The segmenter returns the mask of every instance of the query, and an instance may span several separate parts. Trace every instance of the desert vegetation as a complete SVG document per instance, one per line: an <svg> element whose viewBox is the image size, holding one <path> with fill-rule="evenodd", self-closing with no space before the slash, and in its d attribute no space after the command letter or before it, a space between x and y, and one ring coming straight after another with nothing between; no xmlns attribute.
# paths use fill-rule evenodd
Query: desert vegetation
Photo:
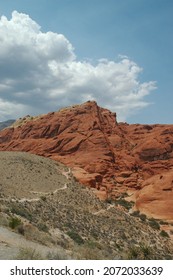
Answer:
<svg viewBox="0 0 173 280"><path fill-rule="evenodd" d="M48 190L44 193L39 188L35 193L35 197L30 195L29 191L27 196L27 185L23 185L16 195L11 193L11 187L3 192L3 188L0 197L1 206L0 209L0 228L5 227L22 237L23 242L26 241L26 246L19 247L13 258L22 259L163 259L168 258L172 259L173 253L173 247L170 239L161 227L165 226L163 221L152 219L143 214L138 211L132 211L133 207L133 203L126 201L124 196L120 197L117 201L104 202L95 196L91 190L77 182L71 174L66 174L70 172L64 165L56 165L58 177L57 182L58 186L54 187L56 191ZM14 246L16 235L14 236L9 246ZM38 250L35 249L32 242L40 246ZM44 161L39 158L39 163L43 165ZM30 161L30 168L32 168L32 161ZM34 190L31 191L33 196Z"/></svg>

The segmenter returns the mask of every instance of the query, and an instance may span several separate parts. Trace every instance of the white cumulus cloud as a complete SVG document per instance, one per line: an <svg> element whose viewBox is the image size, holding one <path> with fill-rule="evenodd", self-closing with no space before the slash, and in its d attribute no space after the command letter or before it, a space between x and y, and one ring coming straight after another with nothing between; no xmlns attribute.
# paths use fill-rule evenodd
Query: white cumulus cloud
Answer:
<svg viewBox="0 0 173 280"><path fill-rule="evenodd" d="M156 88L155 82L151 81L143 83L139 82L139 75L142 70L135 62L124 56L120 56L118 61L112 61L105 59L101 59L95 64L85 61L79 61L76 56L72 45L64 35L51 32L42 32L40 26L27 15L13 11L10 21L3 15L0 20L0 119L15 118L27 114L38 114L56 110L61 107L84 102L88 100L96 100L99 105L117 112L118 116L118 120L124 120L133 112L148 105L145 98L150 92Z"/></svg>

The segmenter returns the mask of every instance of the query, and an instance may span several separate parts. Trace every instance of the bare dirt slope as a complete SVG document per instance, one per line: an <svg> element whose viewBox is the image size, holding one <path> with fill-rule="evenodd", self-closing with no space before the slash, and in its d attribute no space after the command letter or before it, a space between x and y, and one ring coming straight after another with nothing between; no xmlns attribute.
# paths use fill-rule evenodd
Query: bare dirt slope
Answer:
<svg viewBox="0 0 173 280"><path fill-rule="evenodd" d="M47 193L54 192L59 189L64 187L68 181L67 176L63 175L63 174L67 168L64 166L52 160L27 153L23 152L0 152L0 192L7 196L14 196L20 198L36 198Z"/></svg>
<svg viewBox="0 0 173 280"><path fill-rule="evenodd" d="M49 159L23 152L0 152L0 259L15 259L20 252L20 249L24 248L28 250L28 254L33 254L35 250L41 258L45 258L49 253L55 255L57 250L61 251L59 247L54 248L51 238L44 233L43 235L36 227L29 226L30 222L23 218L19 215L25 214L17 212L17 215L10 211L7 205L13 205L10 203L16 199L22 203L38 201L43 197L51 194L51 195L66 188L70 173L69 169L63 165ZM7 227L12 218L17 218L21 222L20 227L26 227L28 233L24 236ZM4 212L4 206L6 210ZM65 252L63 249L65 257Z"/></svg>

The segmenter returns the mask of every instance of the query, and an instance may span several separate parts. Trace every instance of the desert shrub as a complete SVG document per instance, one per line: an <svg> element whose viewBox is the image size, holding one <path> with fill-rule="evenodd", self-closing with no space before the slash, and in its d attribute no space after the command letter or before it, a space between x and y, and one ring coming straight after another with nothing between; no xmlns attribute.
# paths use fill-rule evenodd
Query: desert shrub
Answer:
<svg viewBox="0 0 173 280"><path fill-rule="evenodd" d="M103 248L101 244L99 242L91 240L87 240L85 243L85 246L89 247L87 248L95 249L96 248L100 250Z"/></svg>
<svg viewBox="0 0 173 280"><path fill-rule="evenodd" d="M99 260L108 259L108 255L107 257L108 254L110 259L110 251L106 256L107 251L105 247L100 244L96 241L92 240L86 240L84 244L75 246L73 251L73 255L72 257L76 258L74 259L83 260Z"/></svg>
<svg viewBox="0 0 173 280"><path fill-rule="evenodd" d="M130 247L127 257L128 259L135 260L135 259L138 260L147 260L152 259L152 254L153 252L152 248L147 245L143 244L139 244L141 245L138 247L136 246Z"/></svg>
<svg viewBox="0 0 173 280"><path fill-rule="evenodd" d="M129 197L128 193L127 192L124 192L124 194L123 192L121 196L122 198Z"/></svg>
<svg viewBox="0 0 173 280"><path fill-rule="evenodd" d="M30 221L32 221L32 216L27 209L26 209L21 205L12 204L10 209L11 213L18 215L25 218Z"/></svg>
<svg viewBox="0 0 173 280"><path fill-rule="evenodd" d="M165 260L172 260L173 259L172 255L166 254L165 256Z"/></svg>
<svg viewBox="0 0 173 280"><path fill-rule="evenodd" d="M59 238L55 240L54 239L55 244L65 249L69 249L70 248L70 244L69 241L65 238L61 238L63 237Z"/></svg>
<svg viewBox="0 0 173 280"><path fill-rule="evenodd" d="M50 235L47 233L43 231L39 231L39 229L35 226L31 225L33 224L27 224L29 225L25 225L24 229L25 231L25 235L26 239L27 239L38 242L39 243L43 245L50 245L48 244L53 243L53 239L52 239L51 235Z"/></svg>
<svg viewBox="0 0 173 280"><path fill-rule="evenodd" d="M118 204L122 206L128 210L129 210L133 207L134 203L135 202L129 201L131 202L124 200L126 199L121 198L117 200L116 199L115 204Z"/></svg>
<svg viewBox="0 0 173 280"><path fill-rule="evenodd" d="M40 197L42 201L46 201L47 197L46 199L46 196L42 196Z"/></svg>
<svg viewBox="0 0 173 280"><path fill-rule="evenodd" d="M170 224L166 221L161 220L159 221L160 225L166 225Z"/></svg>
<svg viewBox="0 0 173 280"><path fill-rule="evenodd" d="M34 249L32 248L20 248L19 252L15 259L18 260L42 260L43 258L41 254Z"/></svg>
<svg viewBox="0 0 173 280"><path fill-rule="evenodd" d="M151 247L148 246L144 244L141 244L140 246L140 250L142 254L144 260L150 259L151 255L152 255L152 251Z"/></svg>
<svg viewBox="0 0 173 280"><path fill-rule="evenodd" d="M37 226L38 229L45 232L49 232L49 230L46 224L44 223L38 223Z"/></svg>
<svg viewBox="0 0 173 280"><path fill-rule="evenodd" d="M160 228L160 226L158 222L153 218L152 218L150 219L149 220L149 225L154 229L159 230Z"/></svg>
<svg viewBox="0 0 173 280"><path fill-rule="evenodd" d="M146 221L146 215L144 214L140 214L139 217L141 220L142 221Z"/></svg>
<svg viewBox="0 0 173 280"><path fill-rule="evenodd" d="M146 217L147 218L145 214L142 213L142 215L139 210L136 211L134 211L131 215L135 217L139 217L141 220L142 221L146 221Z"/></svg>
<svg viewBox="0 0 173 280"><path fill-rule="evenodd" d="M21 226L21 220L19 218L15 217L11 217L9 221L9 227L13 229L17 228L20 224Z"/></svg>
<svg viewBox="0 0 173 280"><path fill-rule="evenodd" d="M135 260L138 259L138 248L134 246L132 247L130 247L128 252L127 259L131 260Z"/></svg>
<svg viewBox="0 0 173 280"><path fill-rule="evenodd" d="M46 257L46 259L51 260L67 260L70 258L64 253L66 252L58 251L56 252L52 252L54 253L50 252L48 253Z"/></svg>
<svg viewBox="0 0 173 280"><path fill-rule="evenodd" d="M140 213L140 211L138 210L133 212L132 213L131 215L135 217L139 217Z"/></svg>
<svg viewBox="0 0 173 280"><path fill-rule="evenodd" d="M105 201L106 203L111 204L112 204L112 199L111 198L107 198Z"/></svg>
<svg viewBox="0 0 173 280"><path fill-rule="evenodd" d="M79 245L83 244L84 242L84 241L81 236L77 233L75 231L71 230L72 231L68 231L67 233L70 237L72 239Z"/></svg>
<svg viewBox="0 0 173 280"><path fill-rule="evenodd" d="M169 238L169 234L165 231L163 229L160 233L160 236Z"/></svg>
<svg viewBox="0 0 173 280"><path fill-rule="evenodd" d="M77 259L94 260L99 260L106 259L105 255L104 257L103 255L103 251L100 250L96 248L92 248L92 249L86 246L81 245L83 246L81 247L80 245L80 249L78 253Z"/></svg>

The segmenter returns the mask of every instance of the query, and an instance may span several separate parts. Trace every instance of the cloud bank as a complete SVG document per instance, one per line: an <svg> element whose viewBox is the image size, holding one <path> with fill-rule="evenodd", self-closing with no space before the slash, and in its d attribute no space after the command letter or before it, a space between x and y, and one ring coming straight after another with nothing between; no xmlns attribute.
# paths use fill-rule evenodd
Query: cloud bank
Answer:
<svg viewBox="0 0 173 280"><path fill-rule="evenodd" d="M142 70L138 65L127 57L122 56L116 61L112 61L105 59L101 59L94 64L87 61L79 61L76 56L72 45L64 35L51 32L42 32L40 26L27 15L13 11L10 21L3 15L0 20L0 117L0 121L10 118L16 118L26 114L35 115L59 109L61 107L84 102L88 100L96 100L98 104L118 113L118 120L126 120L131 113L148 105L144 98L156 88L154 81L142 83L139 80L139 75Z"/></svg>

